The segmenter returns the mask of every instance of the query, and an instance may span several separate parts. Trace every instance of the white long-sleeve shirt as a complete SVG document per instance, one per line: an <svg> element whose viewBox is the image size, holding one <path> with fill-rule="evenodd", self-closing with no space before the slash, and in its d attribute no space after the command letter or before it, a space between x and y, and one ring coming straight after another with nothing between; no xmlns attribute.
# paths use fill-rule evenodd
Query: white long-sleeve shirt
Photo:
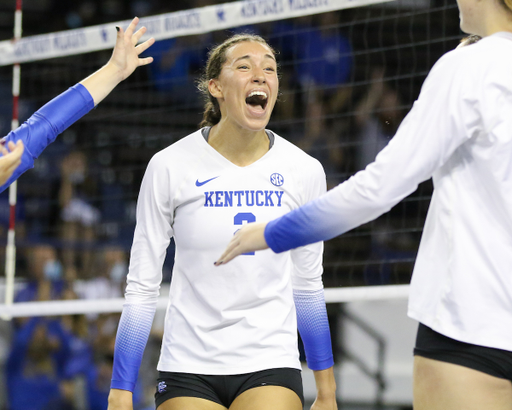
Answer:
<svg viewBox="0 0 512 410"><path fill-rule="evenodd" d="M316 342L330 345L312 358L321 369L332 366L332 357L322 285L322 243L312 244L285 254L277 255L270 251L241 256L235 263L217 268L213 263L236 231L247 222L271 220L325 193L326 187L325 173L319 162L279 136L271 134L274 144L267 154L249 166L237 167L208 144L199 130L156 154L149 163L141 187L137 208L137 222L131 254L125 305L117 337L112 387L132 390L139 364L152 321L162 275L162 266L170 238L174 236L176 252L158 370L202 374L239 374L279 367L300 368L297 340L297 320L294 298L298 301L297 311L307 304L309 311L305 315L314 328L305 323L302 327ZM325 323L318 329L318 321Z"/></svg>
<svg viewBox="0 0 512 410"><path fill-rule="evenodd" d="M420 182L433 177L435 187L413 274L409 307L409 316L452 338L470 343L512 351L512 33L501 32L485 38L476 44L447 53L434 66L424 84L418 99L389 144L368 167L317 200L267 225L265 237L272 250L281 251L316 241L332 238L379 216L415 190Z"/></svg>

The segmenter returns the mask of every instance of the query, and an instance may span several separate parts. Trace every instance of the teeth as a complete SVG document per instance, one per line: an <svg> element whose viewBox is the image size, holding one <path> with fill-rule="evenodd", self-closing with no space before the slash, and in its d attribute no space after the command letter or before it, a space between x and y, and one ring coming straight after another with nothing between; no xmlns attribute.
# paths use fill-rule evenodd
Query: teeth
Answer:
<svg viewBox="0 0 512 410"><path fill-rule="evenodd" d="M267 94L265 92L261 91L255 91L251 92L248 96L249 97L256 96L256 95L264 97L265 99L267 98Z"/></svg>

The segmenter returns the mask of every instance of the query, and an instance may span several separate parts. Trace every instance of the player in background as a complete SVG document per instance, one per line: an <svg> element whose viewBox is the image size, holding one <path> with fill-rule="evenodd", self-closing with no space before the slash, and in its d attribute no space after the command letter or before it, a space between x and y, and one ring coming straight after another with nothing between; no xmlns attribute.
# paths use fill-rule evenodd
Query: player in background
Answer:
<svg viewBox="0 0 512 410"><path fill-rule="evenodd" d="M94 73L52 100L31 116L25 123L2 139L2 147L0 161L0 193L24 172L33 167L34 161L49 144L54 141L57 136L96 106L100 102L122 81L132 74L137 67L148 64L153 61L152 57L139 58L140 54L149 48L154 42L153 38L137 45L141 37L146 31L145 26L134 32L138 22L138 18L134 18L125 31L119 27L115 46L111 57L107 64Z"/></svg>
<svg viewBox="0 0 512 410"><path fill-rule="evenodd" d="M267 224L252 224L238 232L216 264L221 265L239 254L269 247L279 252L334 237L378 217L415 190L419 183L433 176L434 191L412 277L408 315L420 322L415 351L414 378L414 410L440 409L447 410L511 410L512 403L512 216L512 0L458 0L462 31L484 37L478 43L449 52L436 63L425 81L418 99L389 144L368 167L315 201Z"/></svg>
<svg viewBox="0 0 512 410"><path fill-rule="evenodd" d="M211 50L200 87L207 99L202 128L156 154L149 163L141 186L137 208L137 221L131 253L125 304L117 333L113 373L108 410L132 410L132 396L142 356L152 324L162 276L162 265L171 237L175 240L176 252L158 369L160 373L155 397L158 410L198 409L211 410L298 410L304 408L297 335L297 327L304 342L308 366L314 370L318 394L313 410L337 409L331 343L322 282L322 242L278 255L271 252L244 255L235 263L225 268L215 268L212 262L235 231L247 222L273 219L324 193L326 189L325 173L319 162L271 131L266 129L279 92L275 53L261 37L247 34L233 36Z"/></svg>

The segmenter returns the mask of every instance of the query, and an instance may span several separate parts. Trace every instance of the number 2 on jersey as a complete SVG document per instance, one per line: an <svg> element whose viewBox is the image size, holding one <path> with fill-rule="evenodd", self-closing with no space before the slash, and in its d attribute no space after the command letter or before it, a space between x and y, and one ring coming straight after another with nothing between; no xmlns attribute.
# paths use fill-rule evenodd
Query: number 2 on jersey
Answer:
<svg viewBox="0 0 512 410"><path fill-rule="evenodd" d="M247 223L251 223L256 221L256 218L254 214L250 213L238 213L234 218L234 224L237 225L243 225L245 221ZM244 253L241 255L255 255L255 252L249 252L248 253ZM234 232L236 233L238 230Z"/></svg>

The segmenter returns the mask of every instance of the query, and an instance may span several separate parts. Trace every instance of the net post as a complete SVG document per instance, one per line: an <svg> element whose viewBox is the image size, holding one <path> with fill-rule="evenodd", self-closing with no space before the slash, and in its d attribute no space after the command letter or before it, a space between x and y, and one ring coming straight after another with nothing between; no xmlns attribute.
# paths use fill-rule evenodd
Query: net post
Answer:
<svg viewBox="0 0 512 410"><path fill-rule="evenodd" d="M9 226L6 250L5 275L6 276L5 299L5 303L7 310L1 317L5 320L11 320L12 316L10 310L14 300L14 282L16 266L15 224L15 220L17 196L17 181L14 181L9 188L9 205L10 209ZM13 97L13 114L11 128L13 130L17 129L19 125L19 103L20 81L20 66L17 62L13 67L12 93ZM14 37L13 41L16 42L21 38L22 32L22 0L16 0L14 32Z"/></svg>

